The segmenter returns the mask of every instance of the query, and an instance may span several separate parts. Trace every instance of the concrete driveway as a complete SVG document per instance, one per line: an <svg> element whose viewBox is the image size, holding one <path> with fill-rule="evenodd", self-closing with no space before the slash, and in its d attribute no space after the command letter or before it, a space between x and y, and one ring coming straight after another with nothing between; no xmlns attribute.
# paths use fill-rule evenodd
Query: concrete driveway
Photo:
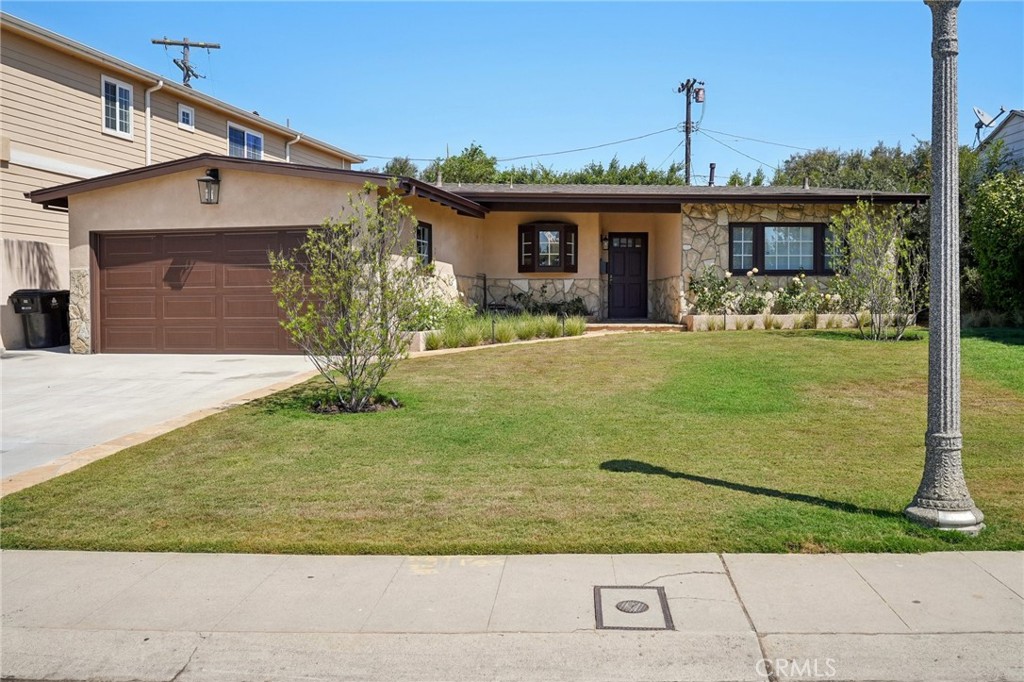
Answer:
<svg viewBox="0 0 1024 682"><path fill-rule="evenodd" d="M312 368L303 356L180 355L72 355L64 349L5 351L0 355L2 438L0 469L4 478L44 465L77 451L152 428L161 423L215 407L247 393L309 375Z"/></svg>

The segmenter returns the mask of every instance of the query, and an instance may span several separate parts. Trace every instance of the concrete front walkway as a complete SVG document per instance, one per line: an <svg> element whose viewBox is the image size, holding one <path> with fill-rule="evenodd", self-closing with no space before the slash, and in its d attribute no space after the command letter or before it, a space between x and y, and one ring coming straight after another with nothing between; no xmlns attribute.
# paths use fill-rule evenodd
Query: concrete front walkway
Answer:
<svg viewBox="0 0 1024 682"><path fill-rule="evenodd" d="M71 355L66 349L5 351L0 358L2 378L2 452L0 466L3 479L55 461L77 451L137 433L142 441L154 435L153 429L163 423L218 406L250 392L310 376L311 365L301 356L179 355L123 355L119 354Z"/></svg>
<svg viewBox="0 0 1024 682"><path fill-rule="evenodd" d="M1024 680L1024 554L991 552L914 555L592 555L448 557L211 555L6 551L2 553L2 678L30 680L152 680L156 681L347 680Z"/></svg>

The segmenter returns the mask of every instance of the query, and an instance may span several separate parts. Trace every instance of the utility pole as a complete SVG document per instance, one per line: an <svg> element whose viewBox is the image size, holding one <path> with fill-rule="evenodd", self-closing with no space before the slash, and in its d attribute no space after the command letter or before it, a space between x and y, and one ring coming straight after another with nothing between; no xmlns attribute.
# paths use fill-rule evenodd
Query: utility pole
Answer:
<svg viewBox="0 0 1024 682"><path fill-rule="evenodd" d="M686 94L685 123L685 181L686 185L691 185L691 139L693 128L691 111L692 103L695 99L698 103L704 103L704 82L692 78L681 83L677 89L677 93Z"/></svg>
<svg viewBox="0 0 1024 682"><path fill-rule="evenodd" d="M206 77L197 72L194 67L190 62L190 47L194 47L202 49L220 49L220 43L192 42L186 37L179 41L166 39L166 35L163 39L152 39L153 44L168 46L182 46L182 55L181 59L176 58L172 61L182 71L183 77L182 85L191 88L190 81L191 77L202 78Z"/></svg>

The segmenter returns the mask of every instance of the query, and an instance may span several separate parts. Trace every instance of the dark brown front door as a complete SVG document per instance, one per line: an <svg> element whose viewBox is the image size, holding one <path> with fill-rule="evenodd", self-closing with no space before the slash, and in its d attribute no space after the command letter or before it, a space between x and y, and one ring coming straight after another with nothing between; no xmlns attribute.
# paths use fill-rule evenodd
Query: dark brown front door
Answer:
<svg viewBox="0 0 1024 682"><path fill-rule="evenodd" d="M96 339L99 352L174 353L298 353L279 324L279 310L270 287L268 251L290 250L301 242L305 231L240 231L112 234L99 235L95 241L98 298Z"/></svg>
<svg viewBox="0 0 1024 682"><path fill-rule="evenodd" d="M646 233L610 233L609 238L609 266L608 291L609 303L608 318L646 318L648 314L647 305L647 270L648 250Z"/></svg>

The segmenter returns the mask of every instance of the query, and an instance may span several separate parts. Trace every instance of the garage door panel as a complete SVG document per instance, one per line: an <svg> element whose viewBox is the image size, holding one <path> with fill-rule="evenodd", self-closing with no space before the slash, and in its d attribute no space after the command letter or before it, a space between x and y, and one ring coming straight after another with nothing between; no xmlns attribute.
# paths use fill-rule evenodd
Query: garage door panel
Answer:
<svg viewBox="0 0 1024 682"><path fill-rule="evenodd" d="M103 327L102 342L105 349L109 348L117 352L153 352L157 347L157 329L153 326L124 326L108 323Z"/></svg>
<svg viewBox="0 0 1024 682"><path fill-rule="evenodd" d="M124 236L106 236L101 243L100 257L106 262L111 265L144 261L155 258L159 250L159 241L157 237L152 235L128 235Z"/></svg>
<svg viewBox="0 0 1024 682"><path fill-rule="evenodd" d="M162 350L166 352L205 352L214 353L223 350L218 342L218 325L197 326L189 325L183 326L165 326L162 331Z"/></svg>
<svg viewBox="0 0 1024 682"><path fill-rule="evenodd" d="M224 253L227 258L240 257L250 259L254 256L261 256L265 259L268 251L277 251L281 240L281 233L226 233L224 237Z"/></svg>
<svg viewBox="0 0 1024 682"><path fill-rule="evenodd" d="M198 235L188 234L172 234L163 236L163 252L171 257L178 256L183 256L196 258L211 257L217 253L219 247L217 234L202 234Z"/></svg>
<svg viewBox="0 0 1024 682"><path fill-rule="evenodd" d="M175 259L165 268L162 280L165 286L173 290L178 290L202 288L217 288L217 273L219 266L215 263L206 262L198 263L191 261L182 262Z"/></svg>
<svg viewBox="0 0 1024 682"><path fill-rule="evenodd" d="M281 352L281 338L278 332L265 326L229 326L224 328L224 345L227 352L253 353L276 352Z"/></svg>
<svg viewBox="0 0 1024 682"><path fill-rule="evenodd" d="M162 303L162 312L164 320L218 320L218 298L215 294L208 296L189 296L161 297Z"/></svg>
<svg viewBox="0 0 1024 682"><path fill-rule="evenodd" d="M272 320L276 322L279 318L279 308L273 296L257 297L242 297L227 295L223 296L223 316L224 320L241 319L255 319Z"/></svg>
<svg viewBox="0 0 1024 682"><path fill-rule="evenodd" d="M255 265L223 265L223 272L224 278L223 283L224 289L235 288L257 288L269 290L271 278L268 263L261 266Z"/></svg>
<svg viewBox="0 0 1024 682"><path fill-rule="evenodd" d="M144 267L121 266L104 270L101 277L101 287L106 290L129 289L138 289L151 290L156 286L157 278L157 268L152 266Z"/></svg>
<svg viewBox="0 0 1024 682"><path fill-rule="evenodd" d="M157 317L157 309L156 300L150 296L112 296L102 298L102 312L105 319L112 320L140 320L155 321Z"/></svg>
<svg viewBox="0 0 1024 682"><path fill-rule="evenodd" d="M102 352L238 353L298 353L280 326L280 312L272 292L267 252L300 243L305 232L293 231L154 233L142 235L100 235L97 249L99 292L99 347Z"/></svg>

